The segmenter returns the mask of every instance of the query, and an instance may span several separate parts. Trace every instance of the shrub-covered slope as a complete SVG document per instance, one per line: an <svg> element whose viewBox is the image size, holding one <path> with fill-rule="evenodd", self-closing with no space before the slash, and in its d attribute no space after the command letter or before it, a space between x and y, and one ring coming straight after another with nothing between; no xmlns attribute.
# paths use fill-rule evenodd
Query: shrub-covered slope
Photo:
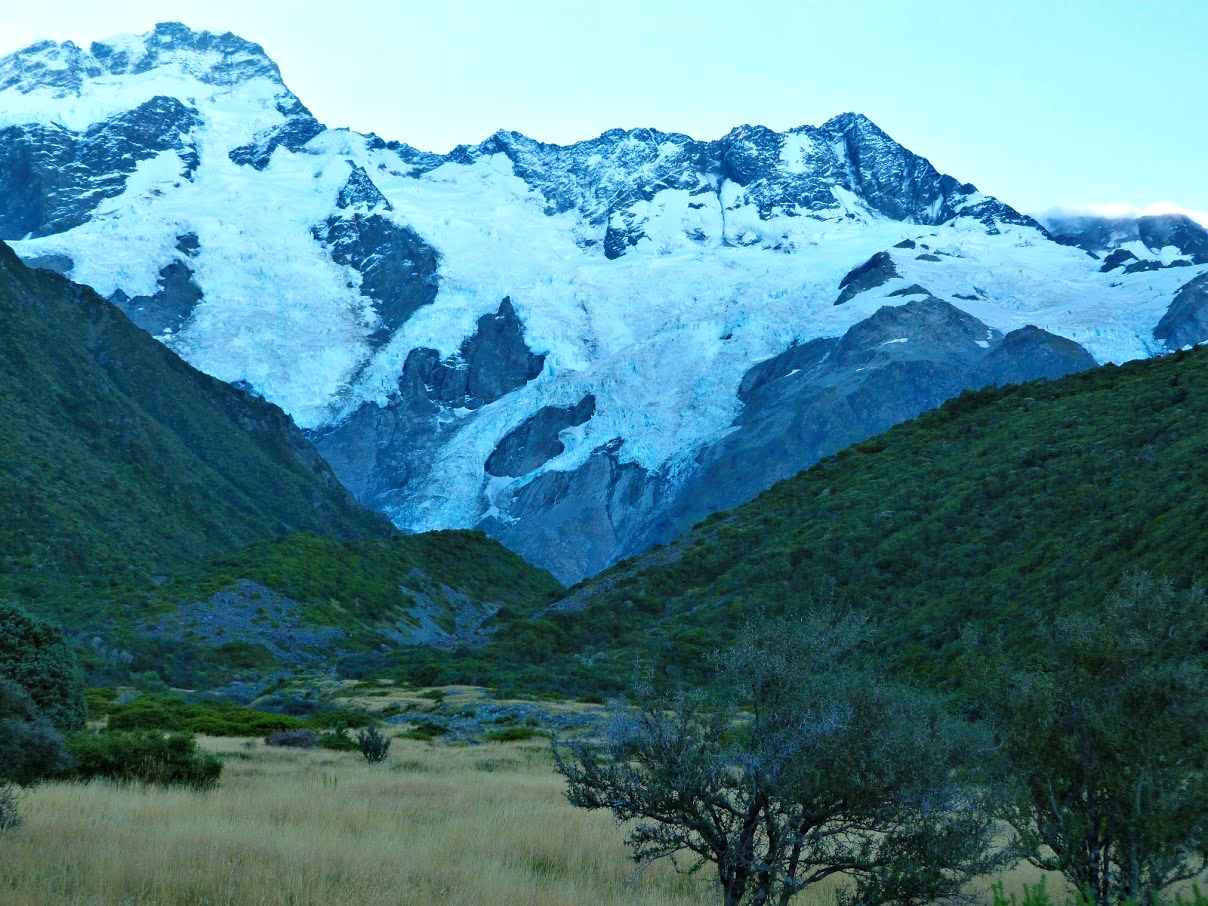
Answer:
<svg viewBox="0 0 1208 906"><path fill-rule="evenodd" d="M485 657L508 678L578 691L615 685L645 656L690 675L745 616L796 605L833 585L851 604L875 614L882 656L897 669L941 681L967 623L1020 640L1024 628L1060 610L1093 608L1128 569L1147 569L1184 585L1208 579L1208 347L1118 367L1108 366L1058 380L964 393L941 408L827 459L728 514L711 517L675 544L632 559L579 586L538 620L514 623L488 649L464 657L481 665ZM444 668L449 679L466 668L454 660Z"/></svg>
<svg viewBox="0 0 1208 906"><path fill-rule="evenodd" d="M73 596L80 605L123 583L224 554L252 542L290 532L311 531L349 537L385 536L392 531L384 519L358 506L307 440L279 408L199 372L135 326L121 312L92 292L55 274L26 267L0 243L0 589L41 604L84 581L85 588Z"/></svg>
<svg viewBox="0 0 1208 906"><path fill-rule="evenodd" d="M274 674L339 667L340 674L358 676L386 668L383 652L420 646L432 657L432 649L479 645L489 640L502 624L525 619L558 599L566 590L554 578L479 532L450 530L352 542L306 534L255 544L163 585L144 601L137 631L120 639L137 651L133 671L154 668L177 683L209 688L236 677L262 686Z"/></svg>

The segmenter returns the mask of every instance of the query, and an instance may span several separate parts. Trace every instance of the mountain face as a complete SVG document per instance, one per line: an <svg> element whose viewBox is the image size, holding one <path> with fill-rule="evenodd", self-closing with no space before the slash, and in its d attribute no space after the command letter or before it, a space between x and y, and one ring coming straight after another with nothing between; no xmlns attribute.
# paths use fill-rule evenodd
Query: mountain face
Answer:
<svg viewBox="0 0 1208 906"><path fill-rule="evenodd" d="M291 413L357 497L406 530L480 527L569 582L674 535L717 506L738 502L823 455L968 388L1135 358L1208 339L1194 297L1174 312L1175 296L1208 268L1187 246L1195 231L1153 227L1095 252L1057 241L1040 223L936 169L855 113L783 132L745 125L712 142L649 129L612 130L593 140L556 147L508 131L440 155L317 123L257 44L165 23L149 33L91 45L41 43L0 61L0 233L24 259L90 285L200 370L251 389ZM1134 256L1111 269L1101 253Z"/></svg>
<svg viewBox="0 0 1208 906"><path fill-rule="evenodd" d="M249 543L289 532L309 531L349 538L388 537L392 529L381 516L358 505L300 430L279 407L197 371L132 324L120 311L89 289L50 272L30 269L0 242L0 426L4 439L0 451L0 592L45 597L56 580L102 583L105 578L151 575L232 551ZM95 586L72 595L83 606L98 605L105 593Z"/></svg>
<svg viewBox="0 0 1208 906"><path fill-rule="evenodd" d="M1055 380L979 391L954 400L812 466L737 508L711 517L666 546L636 556L580 584L542 613L504 628L485 650L452 654L443 664L441 682L464 682L489 661L503 678L521 673L525 686L581 695L624 687L635 663L649 664L656 674L694 682L708 666L710 655L752 618L799 614L804 607L833 598L865 616L880 666L950 689L969 628L1026 659L1036 629L1064 615L1096 612L1124 575L1141 569L1183 588L1202 586L1208 561L1208 493L1208 347L1101 368ZM915 317L949 322L955 340L969 324L929 305ZM801 345L798 358L760 376L772 379L785 366L809 368L812 354ZM1035 343L1034 331L1025 331L1016 342ZM405 653L414 666L424 663L416 652ZM997 348L1008 354L1010 333Z"/></svg>
<svg viewBox="0 0 1208 906"><path fill-rule="evenodd" d="M1170 267L1184 267L1208 264L1208 229L1181 213L1120 218L1073 215L1050 215L1043 220L1053 238L1064 244L1076 246L1106 259L1101 269L1106 272L1121 268L1126 273Z"/></svg>

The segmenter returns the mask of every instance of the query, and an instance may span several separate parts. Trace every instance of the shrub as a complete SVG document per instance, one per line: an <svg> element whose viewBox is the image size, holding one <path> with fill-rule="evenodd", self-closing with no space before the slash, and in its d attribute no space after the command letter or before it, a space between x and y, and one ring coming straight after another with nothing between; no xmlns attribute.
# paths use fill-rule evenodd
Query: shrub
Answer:
<svg viewBox="0 0 1208 906"><path fill-rule="evenodd" d="M499 730L489 731L483 734L482 739L489 742L503 742L526 741L547 735L540 730L526 726L511 726Z"/></svg>
<svg viewBox="0 0 1208 906"><path fill-rule="evenodd" d="M325 732L319 735L318 741L321 748L336 751L357 751L359 747L358 742L349 735L346 729L340 728Z"/></svg>
<svg viewBox="0 0 1208 906"><path fill-rule="evenodd" d="M357 733L357 744L361 753L370 765L382 762L387 758L391 740L375 727L369 727Z"/></svg>
<svg viewBox="0 0 1208 906"><path fill-rule="evenodd" d="M270 733L263 739L267 746L299 748L307 749L316 747L319 743L318 735L313 730L305 729L281 730Z"/></svg>
<svg viewBox="0 0 1208 906"><path fill-rule="evenodd" d="M82 726L87 714L78 667L59 630L49 624L31 617L14 604L0 601L0 678L8 679L25 690L43 716L59 730L73 730Z"/></svg>
<svg viewBox="0 0 1208 906"><path fill-rule="evenodd" d="M60 773L66 769L71 761L62 735L46 720L30 722L13 719L0 720L0 784L12 783L24 786L29 786Z"/></svg>
<svg viewBox="0 0 1208 906"><path fill-rule="evenodd" d="M69 761L62 736L42 715L33 700L23 688L11 680L0 678L0 784L15 784L28 786L62 771Z"/></svg>
<svg viewBox="0 0 1208 906"><path fill-rule="evenodd" d="M195 738L186 733L126 732L85 733L74 734L68 741L68 748L75 761L72 775L75 779L88 780L96 778L122 782L134 781L162 785L179 785L205 791L216 785L221 775L222 761L214 755L198 751Z"/></svg>
<svg viewBox="0 0 1208 906"><path fill-rule="evenodd" d="M412 729L431 737L444 735L448 732L449 728L443 724L430 720L420 720L415 723Z"/></svg>
<svg viewBox="0 0 1208 906"><path fill-rule="evenodd" d="M299 718L281 714L267 713L226 701L209 701L189 702L174 696L148 693L130 701L113 707L110 714L108 726L110 730L134 731L139 730L168 732L179 731L217 736L262 737L275 731L305 729L308 722Z"/></svg>
<svg viewBox="0 0 1208 906"><path fill-rule="evenodd" d="M118 690L106 687L93 687L84 690L84 697L90 719L96 720L108 715L115 704Z"/></svg>

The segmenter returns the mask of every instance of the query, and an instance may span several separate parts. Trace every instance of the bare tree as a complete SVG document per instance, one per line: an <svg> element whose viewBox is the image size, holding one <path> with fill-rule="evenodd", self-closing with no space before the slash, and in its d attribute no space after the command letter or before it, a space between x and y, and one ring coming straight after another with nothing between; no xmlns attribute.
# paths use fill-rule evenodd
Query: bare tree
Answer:
<svg viewBox="0 0 1208 906"><path fill-rule="evenodd" d="M617 715L604 741L580 740L556 747L557 767L567 780L569 801L586 809L609 808L619 821L633 822L628 841L640 864L669 857L684 871L714 864L725 904L788 904L796 894L834 875L846 878L841 895L854 904L923 904L959 897L969 879L998 865L1002 854L993 849L994 829L983 793L964 767L986 742L977 732L948 718L935 699L884 682L854 661L865 631L859 621L830 611L800 620L748 627L735 645L716 659L716 681L708 689L657 692L648 685L639 691L635 704Z"/></svg>

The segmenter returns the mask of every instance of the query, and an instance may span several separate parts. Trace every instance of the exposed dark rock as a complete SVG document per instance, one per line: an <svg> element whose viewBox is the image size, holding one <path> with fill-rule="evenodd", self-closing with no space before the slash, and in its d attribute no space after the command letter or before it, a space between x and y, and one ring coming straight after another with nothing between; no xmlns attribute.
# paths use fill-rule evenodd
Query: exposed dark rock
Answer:
<svg viewBox="0 0 1208 906"><path fill-rule="evenodd" d="M738 390L739 399L746 402L765 387L784 377L800 372L812 370L825 360L839 342L838 338L817 338L802 344L794 344L782 353L754 365L744 374Z"/></svg>
<svg viewBox="0 0 1208 906"><path fill-rule="evenodd" d="M535 379L544 367L544 355L532 353L524 338L522 325L509 299L505 297L497 313L480 317L474 334L463 341L457 354L442 361L437 350L421 347L409 351L397 389L385 405L365 402L340 424L313 436L314 442L335 471L359 500L381 510L401 506L421 487L432 466L437 450L461 428L461 420L441 418L442 412L458 409L476 410Z"/></svg>
<svg viewBox="0 0 1208 906"><path fill-rule="evenodd" d="M916 243L910 239L905 239L896 244L892 247L902 249L912 249L916 248Z"/></svg>
<svg viewBox="0 0 1208 906"><path fill-rule="evenodd" d="M588 394L576 405L564 407L544 406L506 435L491 453L485 465L485 471L491 475L516 477L527 474L563 452L566 448L559 438L560 431L584 424L595 413L595 396Z"/></svg>
<svg viewBox="0 0 1208 906"><path fill-rule="evenodd" d="M577 208L601 232L598 239L583 240L584 246L601 242L606 256L617 259L645 237L645 214L633 212L634 204L664 189L679 189L700 197L693 205L718 209L717 222L707 228L693 227L688 233L698 243L713 238L727 244L746 244L765 240L745 222L740 234L728 233L717 187L727 182L742 188L737 204L754 204L763 220L778 213L834 216L842 212L833 191L837 186L856 194L871 210L886 216L922 224L940 224L959 216L977 219L993 233L998 223L1024 224L1044 231L1038 222L991 198L970 206L977 188L937 172L928 161L897 144L866 117L848 113L817 127L806 126L779 133L758 125L742 125L711 143L651 129L611 130L594 139L567 146L546 145L514 132L500 131L479 145L457 147L447 156L425 155L403 145L397 148L401 162L423 173L448 161L469 164L486 155L507 155L516 174L545 197L547 213L556 214ZM785 150L798 157L791 168L783 166Z"/></svg>
<svg viewBox="0 0 1208 906"><path fill-rule="evenodd" d="M1208 340L1208 272L1188 282L1176 294L1173 302L1154 330L1154 337L1164 342L1168 349L1176 350L1188 345L1197 345Z"/></svg>
<svg viewBox="0 0 1208 906"><path fill-rule="evenodd" d="M1055 379L1095 367L1097 363L1085 349L1075 342L1029 325L1006 334L999 343L993 346L972 373L971 386L1018 384L1042 378Z"/></svg>
<svg viewBox="0 0 1208 906"><path fill-rule="evenodd" d="M109 300L122 309L134 323L154 336L158 336L169 330L177 333L187 321L204 296L194 280L192 270L184 260L177 260L166 265L160 272L157 291L152 295L129 297L119 288ZM187 234L178 238L177 248L190 257L194 256L198 247L195 234Z"/></svg>
<svg viewBox="0 0 1208 906"><path fill-rule="evenodd" d="M1144 259L1135 261L1125 266L1123 273L1130 274L1160 270L1165 267L1161 262L1150 259Z"/></svg>
<svg viewBox="0 0 1208 906"><path fill-rule="evenodd" d="M1031 327L1004 336L950 304L933 297L884 308L851 328L841 339L823 339L793 347L748 371L739 393L744 405L732 431L697 454L697 469L684 484L664 493L666 501L645 544L669 541L708 515L743 503L775 483L852 444L865 440L965 390L992 383L1058 376L1096 364L1079 345Z"/></svg>
<svg viewBox="0 0 1208 906"><path fill-rule="evenodd" d="M47 270L69 277L74 265L74 261L70 256L59 254L54 254L25 259L25 263L32 268Z"/></svg>
<svg viewBox="0 0 1208 906"><path fill-rule="evenodd" d="M429 398L450 407L476 409L499 398L531 381L539 375L544 365L544 355L532 353L523 337L523 328L509 297L504 297L497 314L480 317L475 333L463 342L456 358L437 362L435 350L414 349L405 363L403 383L414 386L417 380L421 382Z"/></svg>
<svg viewBox="0 0 1208 906"><path fill-rule="evenodd" d="M87 221L91 212L105 200L120 194L139 162L175 150L182 159L181 179L190 179L200 161L191 134L199 124L197 111L174 98L155 97L134 109L94 125L84 132L72 132L60 126L29 124L0 129L0 240L44 236L68 230Z"/></svg>
<svg viewBox="0 0 1208 906"><path fill-rule="evenodd" d="M386 342L417 309L434 301L439 288L437 252L410 229L399 225L383 214L393 209L362 168L355 166L337 198L337 213L312 229L312 234L327 247L333 262L351 267L361 275L361 291L374 301L379 323L369 341L376 348Z"/></svg>
<svg viewBox="0 0 1208 906"><path fill-rule="evenodd" d="M1103 264L1100 268L1100 272L1109 272L1130 262L1134 262L1138 260L1136 255L1131 251L1124 249L1114 249L1106 258Z"/></svg>
<svg viewBox="0 0 1208 906"><path fill-rule="evenodd" d="M1077 246L1091 252L1106 252L1119 249L1123 244L1138 241L1150 251L1155 253L1164 248L1174 247L1196 264L1208 263L1208 229L1183 214L1164 214L1135 217L1114 218L1091 216L1054 216L1047 219L1046 224L1055 240L1064 244ZM1116 262L1121 263L1127 259L1120 257Z"/></svg>
<svg viewBox="0 0 1208 906"><path fill-rule="evenodd" d="M875 254L864 263L850 271L841 281L839 285L841 291L834 304L843 304L858 294L880 286L892 279L900 276L889 253L883 251Z"/></svg>
<svg viewBox="0 0 1208 906"><path fill-rule="evenodd" d="M175 246L178 251L190 258L196 257L200 250L200 242L196 233L190 232L182 235L178 236Z"/></svg>
<svg viewBox="0 0 1208 906"><path fill-rule="evenodd" d="M278 102L277 110L288 119L278 126L257 133L251 143L231 150L228 156L235 164L252 166L256 170L266 169L278 147L295 153L326 128L315 119L308 109L295 97L289 95Z"/></svg>
<svg viewBox="0 0 1208 906"><path fill-rule="evenodd" d="M568 583L596 573L627 554L649 546L649 522L662 506L663 483L638 464L622 462L620 440L597 449L580 467L572 471L546 471L521 487L506 507L503 518L487 517L478 526L533 563L538 563L562 581Z"/></svg>
<svg viewBox="0 0 1208 906"><path fill-rule="evenodd" d="M918 295L931 296L930 292L925 288L918 284L911 284L910 286L893 291L888 294L889 297L895 297L911 295Z"/></svg>
<svg viewBox="0 0 1208 906"><path fill-rule="evenodd" d="M935 254L924 253L917 256L915 260L918 260L930 262L938 262L942 260Z"/></svg>

